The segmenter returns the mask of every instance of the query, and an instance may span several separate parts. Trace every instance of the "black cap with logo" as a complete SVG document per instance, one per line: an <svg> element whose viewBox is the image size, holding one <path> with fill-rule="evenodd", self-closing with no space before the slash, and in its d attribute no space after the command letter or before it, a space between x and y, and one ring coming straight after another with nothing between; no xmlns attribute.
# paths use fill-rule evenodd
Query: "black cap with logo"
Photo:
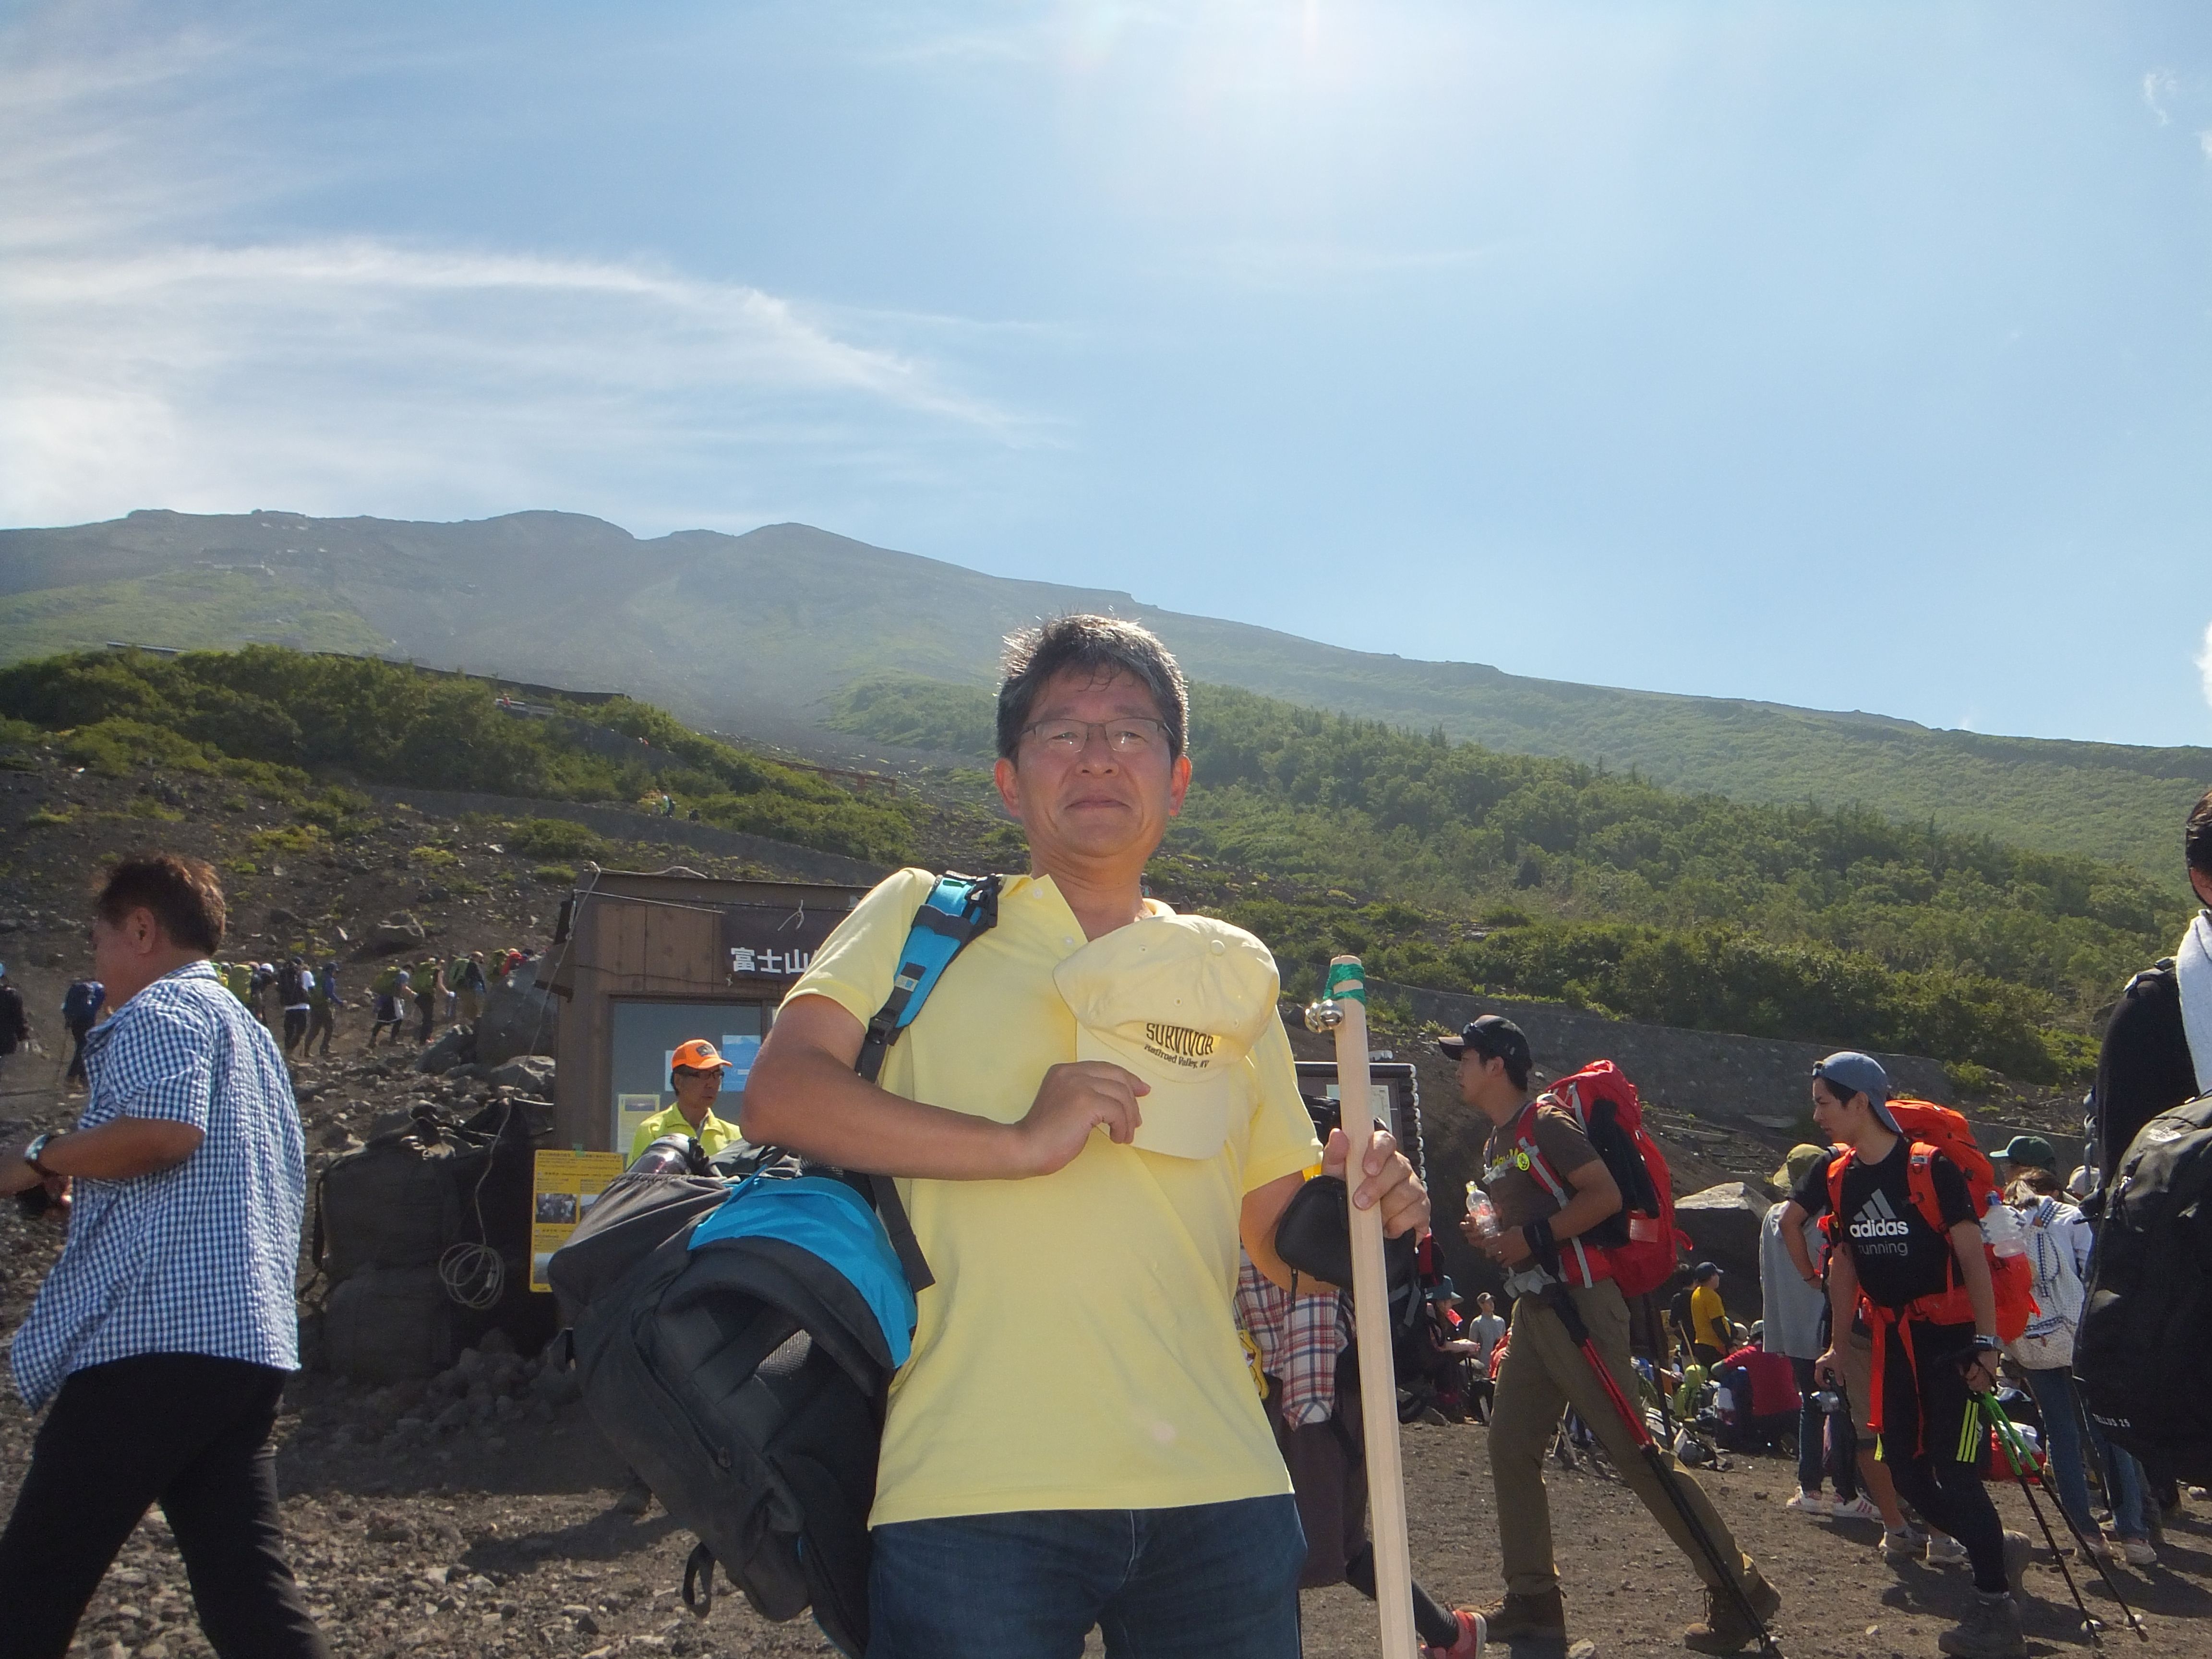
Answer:
<svg viewBox="0 0 2212 1659"><path fill-rule="evenodd" d="M1533 1053L1527 1036L1515 1023L1499 1015L1485 1015L1466 1024L1459 1036L1438 1039L1437 1048L1445 1056L1456 1061L1470 1048L1482 1058L1504 1060L1510 1074L1525 1080L1533 1066Z"/></svg>

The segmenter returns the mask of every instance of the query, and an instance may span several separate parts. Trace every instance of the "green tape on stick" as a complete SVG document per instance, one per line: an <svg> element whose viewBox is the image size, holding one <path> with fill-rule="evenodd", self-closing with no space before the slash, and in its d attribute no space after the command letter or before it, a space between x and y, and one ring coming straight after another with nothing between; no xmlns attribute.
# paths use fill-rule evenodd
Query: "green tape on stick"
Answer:
<svg viewBox="0 0 2212 1659"><path fill-rule="evenodd" d="M1328 1000L1355 1000L1364 1005L1367 1001L1364 982L1364 971L1361 964L1355 961L1333 963L1328 971L1323 994Z"/></svg>

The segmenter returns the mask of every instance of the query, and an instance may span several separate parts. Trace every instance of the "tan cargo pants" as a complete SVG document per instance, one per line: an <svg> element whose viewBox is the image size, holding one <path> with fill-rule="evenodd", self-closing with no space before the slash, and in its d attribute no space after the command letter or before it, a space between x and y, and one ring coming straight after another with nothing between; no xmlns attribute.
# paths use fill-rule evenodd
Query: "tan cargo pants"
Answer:
<svg viewBox="0 0 2212 1659"><path fill-rule="evenodd" d="M1500 1365L1488 1435L1506 1589L1516 1595L1547 1595L1559 1584L1542 1466L1569 1405L1600 1438L1614 1467L1710 1588L1722 1589L1723 1581L1683 1522L1559 1316L1537 1297L1522 1295L1513 1304L1509 1350ZM1632 1408L1638 1408L1637 1378L1630 1362L1627 1304L1613 1284L1571 1291L1595 1346ZM1757 1573L1697 1484L1665 1450L1661 1459L1723 1561L1735 1564L1747 1589Z"/></svg>

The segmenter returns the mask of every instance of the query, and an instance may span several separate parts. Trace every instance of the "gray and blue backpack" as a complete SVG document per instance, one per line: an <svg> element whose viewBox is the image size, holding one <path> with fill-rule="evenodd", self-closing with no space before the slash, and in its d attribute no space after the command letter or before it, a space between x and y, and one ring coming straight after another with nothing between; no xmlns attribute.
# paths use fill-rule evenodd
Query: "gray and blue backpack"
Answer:
<svg viewBox="0 0 2212 1659"><path fill-rule="evenodd" d="M849 1656L866 1649L868 1529L888 1382L908 1354L920 1291L933 1282L891 1181L804 1164L768 1150L752 1153L742 1179L684 1173L629 1173L609 1187L547 1270L568 1322L583 1399L598 1428L699 1543L684 1570L684 1601L702 1617L711 1607L715 1564L765 1618L787 1621L810 1609L830 1642ZM871 1080L958 951L995 923L1000 878L945 875L915 915L890 998L871 1022L855 1070Z"/></svg>

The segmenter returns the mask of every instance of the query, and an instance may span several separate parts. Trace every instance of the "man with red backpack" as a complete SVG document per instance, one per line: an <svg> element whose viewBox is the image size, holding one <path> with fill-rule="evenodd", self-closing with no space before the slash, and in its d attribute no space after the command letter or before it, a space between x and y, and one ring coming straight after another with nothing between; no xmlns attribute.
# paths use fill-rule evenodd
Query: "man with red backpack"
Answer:
<svg viewBox="0 0 2212 1659"><path fill-rule="evenodd" d="M1488 1442L1498 1512L1511 1520L1500 1532L1506 1596L1481 1610L1490 1638L1565 1638L1566 1620L1554 1559L1542 1463L1568 1407L1599 1434L1615 1468L1690 1561L1706 1589L1707 1618L1684 1631L1684 1644L1700 1653L1733 1654L1755 1640L1781 1602L1694 1481L1665 1456L1648 1462L1591 1363L1547 1296L1567 1297L1623 1400L1638 1399L1623 1284L1645 1290L1636 1274L1655 1254L1670 1268L1674 1246L1670 1213L1644 1215L1641 1204L1625 1206L1623 1184L1595 1141L1642 1143L1640 1119L1578 1115L1577 1080L1617 1082L1632 1114L1633 1090L1605 1062L1531 1100L1532 1049L1520 1028L1499 1016L1483 1016L1438 1047L1458 1063L1462 1097L1492 1123L1480 1185L1495 1207L1497 1231L1484 1230L1472 1215L1464 1226L1469 1242L1504 1268L1512 1308L1508 1345L1496 1373ZM1623 1163L1630 1181L1651 1185L1650 1176Z"/></svg>
<svg viewBox="0 0 2212 1659"><path fill-rule="evenodd" d="M2015 1591L2030 1553L2027 1537L2003 1528L1978 1468L1986 1432L1972 1396L1994 1390L2002 1349L1998 1292L1966 1164L1978 1164L1981 1184L1989 1185L1991 1171L1959 1115L1919 1103L1892 1104L1886 1070L1869 1054L1845 1050L1822 1060L1813 1071L1814 1118L1823 1135L1844 1150L1828 1164L1831 1331L1848 1333L1863 1299L1874 1334L1871 1420L1898 1490L1930 1522L1966 1548L1978 1595L1966 1619L1937 1640L1942 1652L1965 1659L2010 1659L2027 1651ZM1835 1339L1815 1363L1815 1376L1832 1382L1844 1372Z"/></svg>

